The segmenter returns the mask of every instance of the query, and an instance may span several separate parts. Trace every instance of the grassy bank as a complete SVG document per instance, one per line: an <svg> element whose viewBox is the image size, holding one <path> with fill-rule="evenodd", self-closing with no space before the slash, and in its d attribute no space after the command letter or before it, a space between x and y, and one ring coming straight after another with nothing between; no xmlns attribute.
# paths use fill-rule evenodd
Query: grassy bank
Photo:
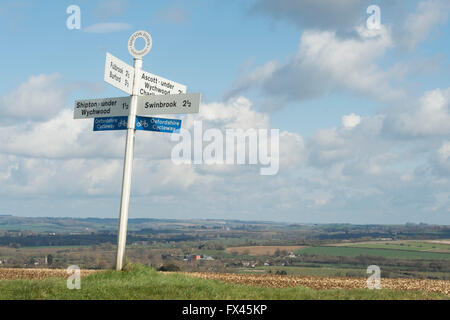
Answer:
<svg viewBox="0 0 450 320"><path fill-rule="evenodd" d="M314 290L300 287L277 289L228 284L213 280L205 280L179 274L165 274L159 273L152 269L139 266L134 266L129 272L104 271L81 278L81 290L69 290L66 286L66 280L57 278L38 280L0 280L0 299L153 299L186 299L190 300L203 299L270 299L302 300L313 299L449 299L446 296L414 291L402 292L402 291L357 289L353 290Z"/></svg>
<svg viewBox="0 0 450 320"><path fill-rule="evenodd" d="M387 249L375 247L374 248L356 247L330 246L320 246L318 247L309 247L304 249L296 250L296 254L305 254L323 256L339 256L348 257L365 256L382 257L390 259L401 259L424 260L450 260L450 253L431 252L423 251L406 250L407 246L404 250L392 249Z"/></svg>

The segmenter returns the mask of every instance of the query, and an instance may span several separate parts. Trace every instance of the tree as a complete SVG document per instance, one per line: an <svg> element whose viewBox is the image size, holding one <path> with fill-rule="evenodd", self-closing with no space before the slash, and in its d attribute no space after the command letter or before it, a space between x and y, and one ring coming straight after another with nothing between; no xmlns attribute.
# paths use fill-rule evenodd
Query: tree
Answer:
<svg viewBox="0 0 450 320"><path fill-rule="evenodd" d="M175 272L180 271L180 267L178 265L171 263L166 265L165 265L159 268L158 271L173 272Z"/></svg>

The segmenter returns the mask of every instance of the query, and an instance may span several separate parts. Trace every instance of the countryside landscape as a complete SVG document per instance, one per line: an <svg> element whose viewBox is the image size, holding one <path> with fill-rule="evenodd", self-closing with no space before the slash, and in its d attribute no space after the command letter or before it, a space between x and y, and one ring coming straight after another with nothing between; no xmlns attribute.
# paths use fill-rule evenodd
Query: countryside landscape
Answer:
<svg viewBox="0 0 450 320"><path fill-rule="evenodd" d="M10 307L15 318L25 309L36 314L63 316L77 312L85 318L88 304L105 319L105 309L129 319L135 311L138 317L170 319L230 318L287 319L312 316L322 318L376 315L382 320L391 314L384 304L399 308L402 318L418 309L435 311L436 304L447 308L450 296L450 0L178 0L156 1L132 0L0 0L1 75L0 80L0 305ZM58 303L65 311L55 312Z"/></svg>
<svg viewBox="0 0 450 320"><path fill-rule="evenodd" d="M299 224L229 220L198 220L130 219L125 269L129 278L144 277L153 283L172 281L176 293L165 298L207 298L209 294L200 290L194 297L180 289L189 282L199 286L212 286L216 299L233 298L286 298L373 299L405 298L430 299L450 299L450 227L424 224L389 225ZM43 298L53 294L55 298L93 298L95 288L86 288L100 278L118 277L114 270L117 235L117 220L92 218L28 218L9 216L0 216L0 294L2 298L11 297L11 292L17 293L14 284L31 281L26 285L44 289L27 292L28 297ZM71 265L78 265L82 270L83 291L62 293L53 286L65 286L65 281L69 276L65 269ZM366 280L370 275L366 270L372 264L381 268L382 290L368 290ZM136 298L155 298L155 292L143 291ZM113 292L96 298L117 298ZM235 286L244 286L248 291L242 291Z"/></svg>

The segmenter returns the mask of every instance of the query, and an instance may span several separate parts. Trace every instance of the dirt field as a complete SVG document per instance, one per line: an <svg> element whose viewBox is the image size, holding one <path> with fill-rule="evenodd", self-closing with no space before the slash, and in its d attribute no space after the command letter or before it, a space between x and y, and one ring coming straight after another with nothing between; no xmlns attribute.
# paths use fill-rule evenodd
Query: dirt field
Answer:
<svg viewBox="0 0 450 320"><path fill-rule="evenodd" d="M226 249L226 252L230 253L235 252L239 254L260 255L274 255L274 254L278 248L281 251L292 252L299 249L303 248L305 247L299 246L244 246L240 247L231 247Z"/></svg>
<svg viewBox="0 0 450 320"><path fill-rule="evenodd" d="M32 279L57 278L68 278L69 276L65 269L22 269L4 268L0 268L0 280ZM81 270L81 276L85 276L97 272L96 270Z"/></svg>
<svg viewBox="0 0 450 320"><path fill-rule="evenodd" d="M450 245L450 240L428 240L426 241L423 242L433 243L440 244L445 244Z"/></svg>
<svg viewBox="0 0 450 320"><path fill-rule="evenodd" d="M362 289L367 287L365 278L339 278L303 276L283 276L271 275L251 274L253 275L231 274L203 273L183 273L183 274L204 279L208 279L219 280L228 283L234 283L248 285L277 288L302 286L314 289ZM396 290L417 290L450 295L450 281L436 280L402 279L382 279L381 284L382 288Z"/></svg>

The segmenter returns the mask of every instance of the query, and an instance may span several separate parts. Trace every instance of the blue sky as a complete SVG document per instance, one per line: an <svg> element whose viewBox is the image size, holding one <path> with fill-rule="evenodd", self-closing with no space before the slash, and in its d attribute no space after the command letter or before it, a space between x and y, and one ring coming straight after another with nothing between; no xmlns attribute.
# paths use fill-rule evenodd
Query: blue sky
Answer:
<svg viewBox="0 0 450 320"><path fill-rule="evenodd" d="M303 222L400 223L413 222L450 223L450 45L449 2L445 0L395 1L333 0L170 1L104 0L88 1L4 1L0 2L0 35L2 39L0 93L0 213L27 216L118 216L124 133L93 133L90 121L71 120L74 99L120 96L124 94L103 82L105 52L110 53L131 64L132 60L127 49L127 39L136 30L147 30L153 37L153 48L144 60L144 70L187 85L189 92L202 92L202 114L182 118L187 129L194 119L221 129L232 127L280 129L280 173L272 177L261 177L254 166L237 166L225 169L205 166L174 166L170 160L170 151L174 144L167 135L146 133L137 135L136 156L130 217L219 218L257 219ZM381 30L368 33L366 8L374 3L381 8ZM66 29L66 8L73 4L81 7L81 30Z"/></svg>

